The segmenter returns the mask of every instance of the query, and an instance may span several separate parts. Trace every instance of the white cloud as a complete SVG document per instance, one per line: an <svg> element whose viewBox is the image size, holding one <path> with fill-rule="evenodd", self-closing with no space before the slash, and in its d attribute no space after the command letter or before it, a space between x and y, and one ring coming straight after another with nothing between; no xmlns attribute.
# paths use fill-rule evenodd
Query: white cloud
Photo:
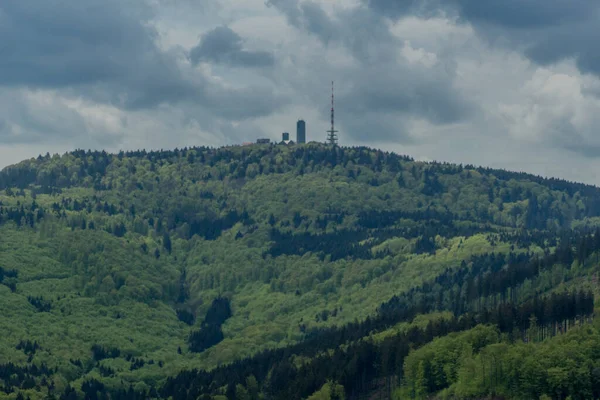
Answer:
<svg viewBox="0 0 600 400"><path fill-rule="evenodd" d="M584 84L582 76L573 68L570 74L555 71L545 68L538 68L529 81L525 83L519 93L520 97L515 103L502 105L501 112L507 120L510 132L515 139L527 140L548 146L557 146L590 156L600 156L600 138L597 133L600 125L600 99L584 92Z"/></svg>
<svg viewBox="0 0 600 400"><path fill-rule="evenodd" d="M428 68L432 67L439 61L435 53L426 51L422 48L414 48L409 40L405 40L403 46L400 51L401 56L405 58L409 63L414 64L420 64Z"/></svg>

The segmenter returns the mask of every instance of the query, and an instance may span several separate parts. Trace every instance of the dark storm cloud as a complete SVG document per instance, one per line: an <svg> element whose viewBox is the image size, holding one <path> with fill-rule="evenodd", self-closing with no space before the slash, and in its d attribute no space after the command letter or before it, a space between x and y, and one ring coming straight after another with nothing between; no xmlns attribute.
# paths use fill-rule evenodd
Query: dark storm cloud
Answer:
<svg viewBox="0 0 600 400"><path fill-rule="evenodd" d="M433 67L396 65L385 64L381 66L374 66L354 72L345 78L351 87L338 96L339 107L343 113L344 128L353 139L361 141L385 141L401 143L410 143L415 140L405 126L409 118L423 119L437 125L452 124L465 120L474 112L475 106L457 92L453 86L453 75L441 66Z"/></svg>
<svg viewBox="0 0 600 400"><path fill-rule="evenodd" d="M529 43L525 53L531 59L543 65L548 65L569 58L573 58L581 72L586 73L591 73L600 76L600 56L597 45L600 41L600 13L597 13L599 20L592 22L584 22L567 26L561 26L547 29L536 35L536 39Z"/></svg>
<svg viewBox="0 0 600 400"><path fill-rule="evenodd" d="M600 3L596 1L578 0L569 1L557 0L489 0L485 1L469 0L454 0L461 19L470 22L481 37L485 38L491 43L499 43L521 52L527 57L538 64L546 66L568 59L573 59L581 72L600 76L600 53L597 49L597 44L600 40ZM577 113L563 115L548 115L550 121L544 130L544 145L567 150L588 158L600 157L600 147L595 133L600 120L591 115L593 111L582 109L578 114L594 121L583 124L575 124ZM581 94L588 104L593 100L587 88L581 87Z"/></svg>
<svg viewBox="0 0 600 400"><path fill-rule="evenodd" d="M111 105L126 111L143 111L163 105L194 105L185 109L203 108L211 111L210 118L227 118L235 121L268 115L283 106L287 100L262 87L228 88L208 80L199 72L187 67L186 53L179 49L165 51L157 46L158 33L153 27L154 10L144 1L128 2L117 0L83 0L72 2L57 0L33 0L29 1L0 1L0 90L9 91L44 89L69 97L81 98L92 102ZM67 137L86 134L81 118L75 111L64 110L64 129L58 129L54 122L38 118L19 118L10 132L5 123L0 142L26 142L43 139L55 140L58 134ZM236 62L258 65L270 60L259 52L246 52L238 51ZM36 114L36 105L23 104L21 112ZM239 37L229 42L229 51L241 42ZM207 117L198 122L201 126L210 125ZM20 97L18 101L29 101Z"/></svg>
<svg viewBox="0 0 600 400"><path fill-rule="evenodd" d="M600 75L600 56L596 48L600 35L599 25L600 17L600 3L596 1L580 0L565 1L561 0L490 0L486 1L468 0L455 0L460 16L473 24L484 37L494 40L496 35L505 35L515 48L522 48L528 57L541 64L551 64L567 58L574 58L581 71Z"/></svg>
<svg viewBox="0 0 600 400"><path fill-rule="evenodd" d="M113 0L88 0L69 3L57 0L40 1L9 1L0 3L0 37L2 41L2 63L0 63L0 83L4 85L33 85L43 87L57 87L115 80L125 75L130 75L146 61L150 61L156 56L157 50L153 43L151 33L142 23L147 11L141 6L125 6Z"/></svg>
<svg viewBox="0 0 600 400"><path fill-rule="evenodd" d="M465 119L475 108L454 88L455 68L451 60L440 59L433 65L427 66L419 62L413 64L398 57L398 51L405 45L389 31L389 26L381 15L363 6L340 10L330 17L318 4L311 1L285 0L271 0L268 4L276 8L285 15L291 24L317 37L324 45L341 46L353 55L357 65L334 70L326 63L312 63L309 67L311 76L337 76L343 89L337 96L346 135L358 141L387 141L407 143L413 140L403 120L414 118L424 119L433 124L451 124ZM323 100L323 93L316 90L311 96L313 101ZM328 119L328 108L321 108L321 118ZM328 87L325 81L316 83L322 87Z"/></svg>
<svg viewBox="0 0 600 400"><path fill-rule="evenodd" d="M152 14L150 9L143 6L144 2L123 2L115 0L84 0L68 4L59 0L38 0L25 2L0 2L0 37L2 41L2 61L0 65L0 86L63 89L73 92L80 91L81 95L129 109L143 109L153 107L163 103L192 102L213 106L216 98L235 96L236 90L226 90L208 82L197 74L193 76L181 69L177 62L184 54L162 51L155 43L157 33L148 24ZM254 105L250 108L264 116L265 110ZM251 52L244 61L257 62ZM270 96L263 90L259 95ZM246 110L241 110L243 115L247 115Z"/></svg>
<svg viewBox="0 0 600 400"><path fill-rule="evenodd" d="M455 95L451 83L452 77L440 70L423 68L423 72L417 69L405 68L396 71L396 75L391 76L385 72L385 68L373 68L354 85L350 93L340 98L340 102L344 103L351 113L358 114L374 111L381 114L402 114L406 116L414 116L426 119L433 123L442 124L458 122L469 114L470 106L467 102Z"/></svg>
<svg viewBox="0 0 600 400"><path fill-rule="evenodd" d="M178 67L175 58L157 48L155 43L156 33L147 25L152 11L141 2L123 2L115 0L85 0L74 2L55 0L11 1L0 3L0 33L2 61L0 65L0 85L7 87L21 87L55 89L66 89L96 100L108 102L127 108L146 108L167 102L192 98L202 89L202 84L185 79Z"/></svg>
<svg viewBox="0 0 600 400"><path fill-rule="evenodd" d="M339 27L325 12L318 4L309 1L301 4L300 7L306 29L317 36L322 42L327 43L332 40L337 40L339 37Z"/></svg>
<svg viewBox="0 0 600 400"><path fill-rule="evenodd" d="M470 21L478 21L490 23L510 28L530 29L547 27L569 23L578 22L589 17L589 13L598 9L593 1L585 0L488 0L484 1L474 0L453 0L462 16Z"/></svg>
<svg viewBox="0 0 600 400"><path fill-rule="evenodd" d="M251 51L243 49L243 40L239 35L228 27L218 27L208 32L203 35L199 44L190 51L190 61L195 65L201 62L208 62L221 63L237 67L266 67L274 65L275 61L272 54L264 51Z"/></svg>
<svg viewBox="0 0 600 400"><path fill-rule="evenodd" d="M526 28L524 29L552 26L575 22L590 18L598 8L595 2L586 0L574 0L570 1L558 0L448 0L444 1L438 0L362 0L367 7L394 20L410 15L425 17L457 12L459 16L471 22L475 21L489 23L511 28Z"/></svg>
<svg viewBox="0 0 600 400"><path fill-rule="evenodd" d="M358 7L342 10L337 14L331 17L326 13L320 5L313 1L285 0L268 0L266 4L275 8L285 15L290 24L315 36L325 45L336 43L340 43L352 53L358 61L366 63L381 62L381 57L392 54L391 47L398 45L397 39L391 34L382 17L366 8Z"/></svg>
<svg viewBox="0 0 600 400"><path fill-rule="evenodd" d="M595 47L600 40L600 2L585 0L449 0L445 1L429 0L420 2L409 0L363 0L363 3L381 15L394 20L408 15L429 16L442 14L458 16L460 21L471 23L480 35L493 43L503 43L522 52L532 60L543 65L550 64L573 57L581 71L600 75L600 54Z"/></svg>

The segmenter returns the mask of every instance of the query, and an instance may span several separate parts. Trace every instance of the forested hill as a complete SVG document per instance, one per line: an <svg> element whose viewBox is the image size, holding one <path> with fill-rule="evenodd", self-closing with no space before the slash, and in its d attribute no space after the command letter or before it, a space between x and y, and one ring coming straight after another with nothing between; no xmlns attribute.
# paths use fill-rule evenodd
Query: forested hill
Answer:
<svg viewBox="0 0 600 400"><path fill-rule="evenodd" d="M152 152L141 151L110 154L103 152L77 151L60 156L47 154L4 169L0 174L0 188L11 191L28 189L35 194L61 194L65 189L81 188L97 190L96 196L110 192L121 202L129 202L145 213L161 213L168 218L170 213L182 211L160 206L169 198L196 198L196 206L183 207L185 212L194 207L208 218L220 216L224 211L263 211L269 202L287 204L286 209L304 210L337 215L365 215L371 211L388 211L391 221L398 215L390 212L428 212L445 214L448 218L523 228L546 228L569 227L574 219L599 216L600 212L600 189L594 186L495 169L448 164L416 162L409 157L365 148L331 148L317 143L304 146L250 146L217 148L197 148ZM290 182L301 187L296 189L299 195L320 191L326 182L328 187L323 197L313 195L302 201L294 201L287 186ZM245 189L249 182L255 182L251 199L233 199L236 189ZM152 193L151 203L134 200L143 193ZM304 224L316 229L326 228L312 220ZM271 189L254 188L269 181ZM382 215L377 215L376 220L386 224ZM201 209L208 204L218 204L207 210ZM318 201L319 209L312 207Z"/></svg>
<svg viewBox="0 0 600 400"><path fill-rule="evenodd" d="M80 151L28 160L0 171L0 369L0 398L181 398L220 397L242 399L358 397L372 395L423 398L442 391L479 396L503 390L529 398L557 390L544 388L545 376L535 389L507 384L495 369L493 385L486 374L477 387L465 383L467 373L485 346L525 346L533 354L544 351L546 341L567 342L583 335L593 344L597 334L593 325L572 329L592 316L600 242L600 188L520 173L458 165L417 162L408 157L366 148L341 148L312 143L305 145L260 145L114 154ZM441 345L463 349L462 361L429 359L432 351ZM458 368L446 376L431 369L438 368ZM428 342L450 333L444 343Z"/></svg>

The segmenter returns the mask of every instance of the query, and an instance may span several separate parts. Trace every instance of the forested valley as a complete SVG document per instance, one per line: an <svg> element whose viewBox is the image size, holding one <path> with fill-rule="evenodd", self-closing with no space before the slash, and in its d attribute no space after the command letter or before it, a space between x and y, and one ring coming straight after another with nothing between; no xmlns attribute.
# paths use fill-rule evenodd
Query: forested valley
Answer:
<svg viewBox="0 0 600 400"><path fill-rule="evenodd" d="M600 399L600 322L594 317L600 267L600 187L477 166L415 161L409 157L362 147L349 148L311 143L304 145L259 145L111 153L79 150L61 155L43 155L3 169L0 179L0 399L200 399L204 400L337 399Z"/></svg>

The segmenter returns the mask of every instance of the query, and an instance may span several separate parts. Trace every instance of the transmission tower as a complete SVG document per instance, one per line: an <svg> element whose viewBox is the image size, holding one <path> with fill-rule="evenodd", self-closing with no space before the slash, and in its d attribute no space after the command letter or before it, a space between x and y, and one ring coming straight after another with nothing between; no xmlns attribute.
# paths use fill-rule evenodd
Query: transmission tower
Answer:
<svg viewBox="0 0 600 400"><path fill-rule="evenodd" d="M327 137L327 141L332 145L336 145L337 143L338 138L336 133L338 132L334 127L334 83L332 80L331 108L331 129L327 131L328 135Z"/></svg>

